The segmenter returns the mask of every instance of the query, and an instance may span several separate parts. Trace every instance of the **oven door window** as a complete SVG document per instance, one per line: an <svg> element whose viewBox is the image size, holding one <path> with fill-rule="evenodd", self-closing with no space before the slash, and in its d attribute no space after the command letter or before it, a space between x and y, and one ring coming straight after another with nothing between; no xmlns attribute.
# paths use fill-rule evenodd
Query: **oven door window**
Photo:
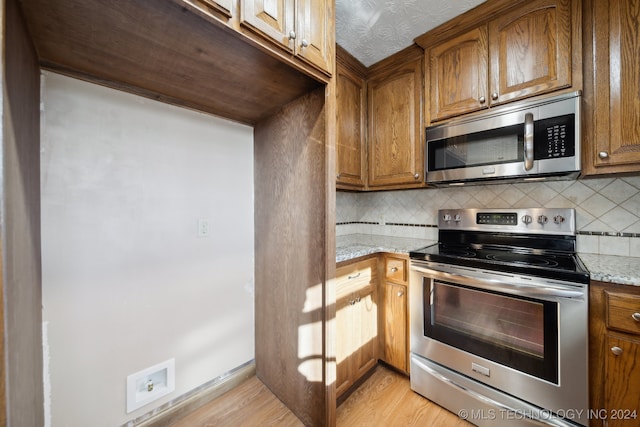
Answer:
<svg viewBox="0 0 640 427"><path fill-rule="evenodd" d="M433 280L433 288L429 291L429 280L425 280L425 320L425 335L436 340L484 358L557 384L558 380L558 306L555 302L519 297Z"/></svg>

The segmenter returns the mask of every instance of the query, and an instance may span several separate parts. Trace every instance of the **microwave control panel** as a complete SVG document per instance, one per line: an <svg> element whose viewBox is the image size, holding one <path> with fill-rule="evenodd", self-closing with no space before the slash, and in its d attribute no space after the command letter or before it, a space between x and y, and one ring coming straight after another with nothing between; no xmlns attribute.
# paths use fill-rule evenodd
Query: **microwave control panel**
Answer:
<svg viewBox="0 0 640 427"><path fill-rule="evenodd" d="M571 157L575 155L575 114L571 114L562 116L534 121L534 159L538 160L565 157Z"/></svg>

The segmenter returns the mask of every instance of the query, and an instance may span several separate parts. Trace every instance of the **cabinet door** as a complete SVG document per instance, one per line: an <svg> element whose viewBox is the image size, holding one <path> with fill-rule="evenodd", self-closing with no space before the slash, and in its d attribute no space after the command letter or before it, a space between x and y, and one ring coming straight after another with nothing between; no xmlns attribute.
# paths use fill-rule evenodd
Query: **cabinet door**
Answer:
<svg viewBox="0 0 640 427"><path fill-rule="evenodd" d="M356 349L353 330L353 297L349 294L338 298L336 302L336 394L339 395L348 389L353 383L354 374L353 369L352 354Z"/></svg>
<svg viewBox="0 0 640 427"><path fill-rule="evenodd" d="M337 183L349 186L364 187L365 167L366 158L365 145L365 87L364 79L338 64L336 77L337 81L336 98L337 103L336 108L337 123L336 138L336 161Z"/></svg>
<svg viewBox="0 0 640 427"><path fill-rule="evenodd" d="M375 290L375 284L371 283L369 287L360 291L356 295L356 302L354 305L354 312L353 326L356 331L356 345L357 349L354 353L354 373L358 379L377 364L378 354L377 350L379 345L378 336L378 311Z"/></svg>
<svg viewBox="0 0 640 427"><path fill-rule="evenodd" d="M605 391L605 405L607 409L608 427L637 426L639 422L640 412L640 375L640 365L638 361L640 357L640 337L636 340L626 339L619 336L607 335L607 343L608 355L606 360L605 375L606 380Z"/></svg>
<svg viewBox="0 0 640 427"><path fill-rule="evenodd" d="M391 365L403 371L407 372L407 287L399 284L387 283L385 286L385 331L384 360Z"/></svg>
<svg viewBox="0 0 640 427"><path fill-rule="evenodd" d="M420 184L423 180L423 155L421 111L422 71L422 58L402 65L379 76L372 76L368 83L368 112L369 168L368 183L370 187L409 184Z"/></svg>
<svg viewBox="0 0 640 427"><path fill-rule="evenodd" d="M489 87L492 105L547 92L561 88L571 86L572 57L571 48L571 0L534 0L491 21L489 27L490 80Z"/></svg>
<svg viewBox="0 0 640 427"><path fill-rule="evenodd" d="M333 0L297 0L297 18L296 25L297 29L295 53L310 63L331 74L331 68L333 64L332 57L334 39L331 22L330 23L331 10L329 6L333 4Z"/></svg>
<svg viewBox="0 0 640 427"><path fill-rule="evenodd" d="M293 51L294 47L295 28L294 27L294 0L241 0L241 23L249 26L270 38L289 50Z"/></svg>
<svg viewBox="0 0 640 427"><path fill-rule="evenodd" d="M588 132L585 139L589 141L585 151L584 166L586 174L593 174L640 171L640 105L638 101L640 92L640 33L637 28L640 17L640 0L587 1L587 10L591 16L594 45L592 61L586 62L585 74L593 79L593 87L585 85L587 104L585 126Z"/></svg>
<svg viewBox="0 0 640 427"><path fill-rule="evenodd" d="M427 51L426 55L429 62L429 84L426 99L430 99L430 117L426 120L430 122L478 110L488 106L487 100L488 65L487 26L482 26L450 40L435 46Z"/></svg>
<svg viewBox="0 0 640 427"><path fill-rule="evenodd" d="M204 4L210 8L227 17L230 18L232 14L232 0L196 0Z"/></svg>

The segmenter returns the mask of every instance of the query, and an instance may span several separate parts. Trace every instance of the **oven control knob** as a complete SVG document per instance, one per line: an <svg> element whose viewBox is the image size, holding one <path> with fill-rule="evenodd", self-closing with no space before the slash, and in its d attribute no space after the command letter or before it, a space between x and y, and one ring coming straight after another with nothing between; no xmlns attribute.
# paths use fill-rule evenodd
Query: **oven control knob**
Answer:
<svg viewBox="0 0 640 427"><path fill-rule="evenodd" d="M454 221L457 223L461 222L461 216L460 214L456 214L454 217Z"/></svg>
<svg viewBox="0 0 640 427"><path fill-rule="evenodd" d="M543 215L540 215L538 218L538 223L543 225L547 223L548 221L548 220L547 216Z"/></svg>
<svg viewBox="0 0 640 427"><path fill-rule="evenodd" d="M449 214L444 214L443 216L443 220L446 222L450 222L451 220L451 215Z"/></svg>
<svg viewBox="0 0 640 427"><path fill-rule="evenodd" d="M565 220L565 218L561 215L557 215L552 219L554 219L554 223L558 224L562 224Z"/></svg>
<svg viewBox="0 0 640 427"><path fill-rule="evenodd" d="M525 224L530 224L533 220L534 219L530 216L532 215L524 215L522 218L522 222Z"/></svg>

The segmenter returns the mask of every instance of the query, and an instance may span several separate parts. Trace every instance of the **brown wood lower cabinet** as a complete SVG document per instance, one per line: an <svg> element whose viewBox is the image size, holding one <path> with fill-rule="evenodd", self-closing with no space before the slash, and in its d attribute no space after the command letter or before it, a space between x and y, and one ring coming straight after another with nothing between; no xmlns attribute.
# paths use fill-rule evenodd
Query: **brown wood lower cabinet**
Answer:
<svg viewBox="0 0 640 427"><path fill-rule="evenodd" d="M407 286L393 283L385 283L384 322L384 355L383 360L390 365L404 372L408 372L407 355L407 345L408 341L407 326Z"/></svg>
<svg viewBox="0 0 640 427"><path fill-rule="evenodd" d="M409 348L408 319L408 271L409 259L406 255L396 254L381 254L350 262L338 263L336 274L336 355L337 362L336 383L336 395L339 397L351 388L381 360L405 374L409 372L408 356Z"/></svg>
<svg viewBox="0 0 640 427"><path fill-rule="evenodd" d="M408 274L409 260L406 256L395 254L387 254L383 256L385 269L381 286L384 287L383 317L384 321L383 348L381 359L388 364L405 373L409 372L408 354L409 350L408 309Z"/></svg>
<svg viewBox="0 0 640 427"><path fill-rule="evenodd" d="M591 411L590 426L627 427L640 426L640 287L593 282L590 286L590 323L589 328L590 352L590 407Z"/></svg>
<svg viewBox="0 0 640 427"><path fill-rule="evenodd" d="M359 379L377 364L379 343L378 330L378 309L377 288L378 284L377 261L377 256L360 261L339 266L336 271L336 361L337 365L336 378L336 393L338 397L350 388Z"/></svg>

